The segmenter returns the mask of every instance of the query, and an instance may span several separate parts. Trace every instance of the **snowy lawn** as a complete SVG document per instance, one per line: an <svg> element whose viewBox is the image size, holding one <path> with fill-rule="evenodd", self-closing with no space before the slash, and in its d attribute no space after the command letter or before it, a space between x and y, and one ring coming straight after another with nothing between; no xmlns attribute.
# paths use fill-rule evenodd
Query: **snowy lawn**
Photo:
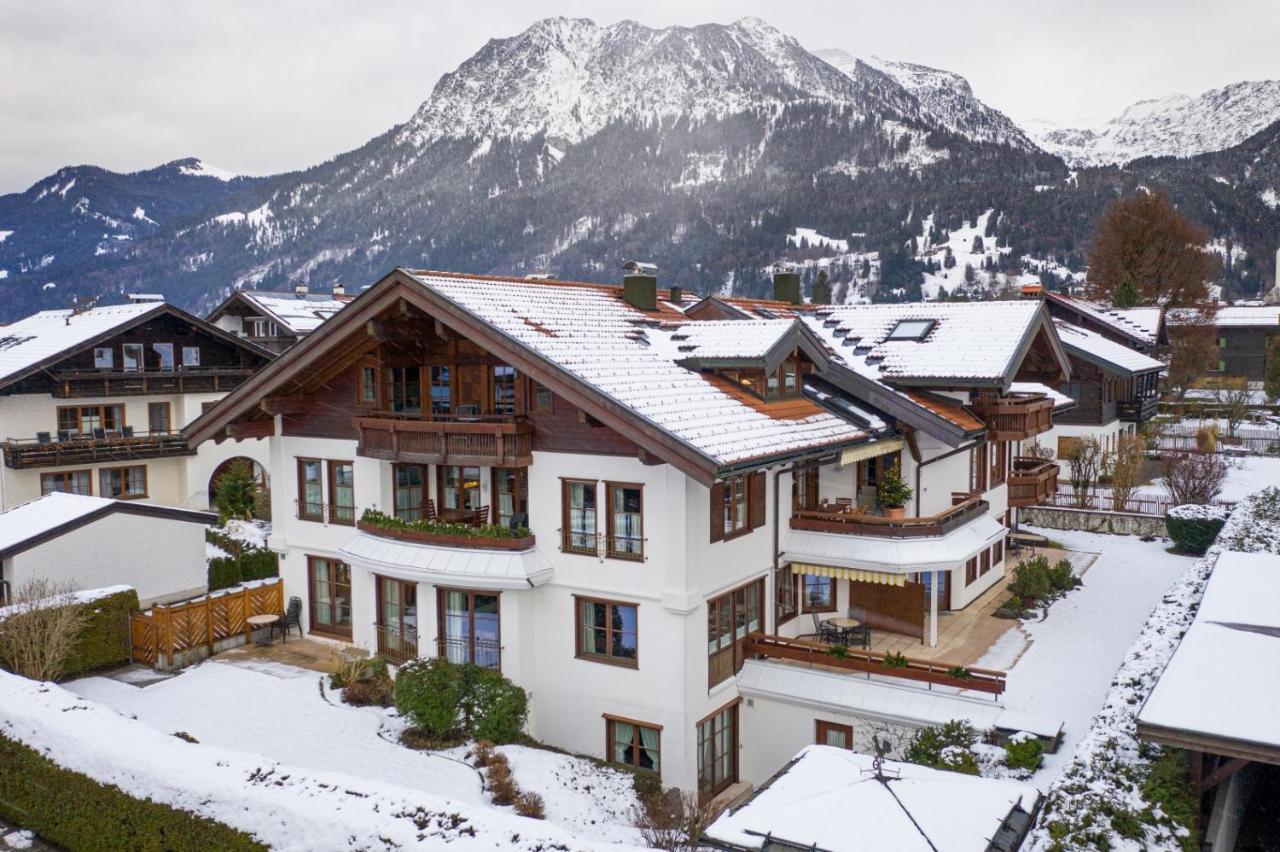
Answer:
<svg viewBox="0 0 1280 852"><path fill-rule="evenodd" d="M1238 502L1249 495L1269 486L1280 484L1280 458L1268 456L1233 456L1229 455L1224 458L1228 465L1226 481L1219 499L1232 502ZM1139 488L1136 493L1163 496L1168 494L1163 478L1156 478L1149 484Z"/></svg>
<svg viewBox="0 0 1280 852"><path fill-rule="evenodd" d="M1195 558L1166 553L1171 544L1166 539L1147 543L1136 537L1028 528L1063 544L1066 550L1099 554L1083 575L1083 585L1052 604L1044 621L1023 621L1018 629L1007 631L975 666L1008 670L1007 690L1002 699L1009 709L1061 718L1065 726L1064 741L1057 754L1045 754L1045 766L1034 777L1038 785L1051 783L1067 762L1104 701L1115 672L1152 611L1172 583L1195 563Z"/></svg>
<svg viewBox="0 0 1280 852"><path fill-rule="evenodd" d="M167 734L183 731L203 743L261 756L292 766L368 779L479 806L491 807L479 773L465 762L466 748L437 752L416 751L399 744L398 738L406 723L391 710L344 705L324 676L300 668L260 661L244 665L212 661L186 670L171 679L141 688L104 677L84 678L64 685L70 692L107 706ZM629 774L605 768L587 760L533 748L504 746L520 789L538 793L544 798L547 820L591 842L641 845L640 834L630 825L635 799Z"/></svg>

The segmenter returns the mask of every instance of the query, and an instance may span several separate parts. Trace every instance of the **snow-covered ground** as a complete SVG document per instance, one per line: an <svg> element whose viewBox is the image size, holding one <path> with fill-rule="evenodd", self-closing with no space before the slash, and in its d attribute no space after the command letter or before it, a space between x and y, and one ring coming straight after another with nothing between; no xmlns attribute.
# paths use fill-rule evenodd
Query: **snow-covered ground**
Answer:
<svg viewBox="0 0 1280 852"><path fill-rule="evenodd" d="M1142 542L1138 537L1028 528L1061 543L1068 550L1097 556L1082 575L1084 584L1050 606L1045 620L1023 622L1018 629L1007 631L976 666L1008 670L1008 686L1003 698L1007 708L1032 713L1051 713L1065 722L1064 742L1057 753L1045 756L1045 766L1032 780L1041 786L1051 782L1060 772L1103 703L1117 667L1169 586L1193 565L1196 559L1168 553L1169 541Z"/></svg>

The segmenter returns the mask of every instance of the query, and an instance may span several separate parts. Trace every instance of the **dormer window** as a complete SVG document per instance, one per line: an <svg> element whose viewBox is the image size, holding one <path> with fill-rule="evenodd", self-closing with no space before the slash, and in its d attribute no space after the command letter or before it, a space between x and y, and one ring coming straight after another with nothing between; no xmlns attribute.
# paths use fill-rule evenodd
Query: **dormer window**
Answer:
<svg viewBox="0 0 1280 852"><path fill-rule="evenodd" d="M908 319L899 321L890 332L886 339L888 341L923 341L937 322L931 319Z"/></svg>

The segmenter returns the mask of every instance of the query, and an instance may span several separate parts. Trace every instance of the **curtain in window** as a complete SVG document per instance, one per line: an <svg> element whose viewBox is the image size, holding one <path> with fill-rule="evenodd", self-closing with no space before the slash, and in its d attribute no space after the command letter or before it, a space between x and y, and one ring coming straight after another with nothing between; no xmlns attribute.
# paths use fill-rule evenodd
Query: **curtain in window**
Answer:
<svg viewBox="0 0 1280 852"><path fill-rule="evenodd" d="M641 499L641 488L615 487L611 489L612 503L611 507L614 539L612 543L612 549L615 553L631 555L640 555L643 551Z"/></svg>
<svg viewBox="0 0 1280 852"><path fill-rule="evenodd" d="M444 632L445 636L445 655L449 662L461 664L470 661L471 630L468 593L448 590L445 594Z"/></svg>
<svg viewBox="0 0 1280 852"><path fill-rule="evenodd" d="M641 748L640 761L640 768L650 769L656 772L660 771L659 754L659 733L656 729L640 727L639 732Z"/></svg>
<svg viewBox="0 0 1280 852"><path fill-rule="evenodd" d="M411 522L422 519L424 483L424 467L417 465L396 465L395 469L395 497L394 502L396 516L402 520Z"/></svg>
<svg viewBox="0 0 1280 852"><path fill-rule="evenodd" d="M596 483L581 483L575 482L569 484L570 545L575 548L590 549L595 547L595 535L597 527L596 516Z"/></svg>

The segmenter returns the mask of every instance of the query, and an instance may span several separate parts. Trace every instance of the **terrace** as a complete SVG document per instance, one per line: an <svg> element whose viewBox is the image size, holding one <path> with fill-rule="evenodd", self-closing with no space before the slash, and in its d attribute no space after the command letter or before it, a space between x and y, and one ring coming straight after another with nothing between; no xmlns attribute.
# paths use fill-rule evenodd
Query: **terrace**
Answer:
<svg viewBox="0 0 1280 852"><path fill-rule="evenodd" d="M938 536L944 535L989 512L989 503L975 496L955 495L959 502L943 511L932 515L896 518L870 512L855 505L827 505L814 510L798 509L793 511L790 524L792 530L892 538Z"/></svg>
<svg viewBox="0 0 1280 852"><path fill-rule="evenodd" d="M515 415L436 415L432 417L383 412L375 416L357 417L355 422L360 434L358 454L368 457L411 463L515 467L528 466L532 460L533 427L527 420Z"/></svg>
<svg viewBox="0 0 1280 852"><path fill-rule="evenodd" d="M164 369L131 370L115 369L71 369L55 370L51 375L58 385L51 394L58 398L104 397L153 394L221 392L231 391L252 375L256 368L248 366L195 366Z"/></svg>
<svg viewBox="0 0 1280 852"><path fill-rule="evenodd" d="M1052 427L1053 400L1040 394L1014 393L1003 396L981 396L971 404L972 411L986 424L989 431L988 441L1021 441L1049 431Z"/></svg>
<svg viewBox="0 0 1280 852"><path fill-rule="evenodd" d="M1013 466L1007 477L1008 499L1009 505L1015 507L1024 507L1036 505L1050 499L1056 493L1060 468L1054 462L1031 457L1018 457L1013 460Z"/></svg>
<svg viewBox="0 0 1280 852"><path fill-rule="evenodd" d="M42 433L32 439L7 439L0 445L6 467L16 469L141 460L194 455L194 451L179 432L152 432L137 434L127 428L120 431L97 430L91 435L51 437L49 433Z"/></svg>

